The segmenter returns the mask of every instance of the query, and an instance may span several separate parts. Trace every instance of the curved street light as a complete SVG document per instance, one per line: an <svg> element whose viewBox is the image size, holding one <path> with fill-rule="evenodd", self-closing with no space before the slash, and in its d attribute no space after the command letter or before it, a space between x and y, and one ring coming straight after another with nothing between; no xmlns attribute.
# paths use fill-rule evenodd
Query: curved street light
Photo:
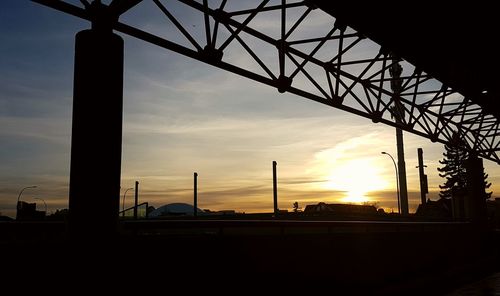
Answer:
<svg viewBox="0 0 500 296"><path fill-rule="evenodd" d="M135 188L127 188L124 193L123 197L122 208L122 215L124 218L125 214L124 209L125 205L125 201L126 193L130 190Z"/></svg>
<svg viewBox="0 0 500 296"><path fill-rule="evenodd" d="M16 210L16 220L19 219L19 210L21 209L20 204L20 198L22 194L25 189L33 188L37 188L36 184L35 186L29 186L22 188L22 189L19 194L17 199Z"/></svg>
<svg viewBox="0 0 500 296"><path fill-rule="evenodd" d="M399 183L397 166L395 161L391 154L390 154L386 152L381 152L381 154L383 154L387 155L391 158L395 168L396 178L397 192L398 210L399 215L401 212L400 202L399 189Z"/></svg>
<svg viewBox="0 0 500 296"><path fill-rule="evenodd" d="M44 199L36 197L33 199L40 200L44 203L45 208L45 212L47 215L47 205Z"/></svg>
<svg viewBox="0 0 500 296"><path fill-rule="evenodd" d="M18 211L19 209L19 204L20 198L22 194L25 189L33 188L37 188L36 184L35 186L28 186L23 188L20 192L17 199L17 202L16 207Z"/></svg>

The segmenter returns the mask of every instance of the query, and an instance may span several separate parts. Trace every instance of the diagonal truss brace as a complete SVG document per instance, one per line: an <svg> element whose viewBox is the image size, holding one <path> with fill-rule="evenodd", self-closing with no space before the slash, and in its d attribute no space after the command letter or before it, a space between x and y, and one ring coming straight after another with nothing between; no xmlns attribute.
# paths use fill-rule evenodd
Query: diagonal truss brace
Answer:
<svg viewBox="0 0 500 296"><path fill-rule="evenodd" d="M307 1L268 0L258 1L243 1L247 7L242 7L242 1L219 1L215 4L211 1L178 0L124 1L114 0L109 7L119 7L120 13L131 14L142 5L159 10L166 20L165 32L174 28L185 42L174 42L176 36L162 37L142 29L140 24L128 24L113 19L113 29L118 31L175 52L276 88L281 92L288 92L370 119L374 122L381 122L427 138L434 142L449 143L454 132L458 132L467 144L469 150L484 158L500 163L500 135L498 119L467 98L402 59L392 59L390 49L383 48L333 17L323 12ZM82 5L78 6L59 0L31 0L92 22L95 18L88 1L81 1ZM395 97L391 89L392 79L388 71L394 63L401 63L404 70L401 77L402 92ZM183 23L187 11L200 17L202 24L194 28ZM254 64L241 64L230 58L230 53L248 56ZM313 25L319 18L325 22L320 29ZM398 121L396 112L404 114ZM261 24L261 20L266 20L266 27Z"/></svg>

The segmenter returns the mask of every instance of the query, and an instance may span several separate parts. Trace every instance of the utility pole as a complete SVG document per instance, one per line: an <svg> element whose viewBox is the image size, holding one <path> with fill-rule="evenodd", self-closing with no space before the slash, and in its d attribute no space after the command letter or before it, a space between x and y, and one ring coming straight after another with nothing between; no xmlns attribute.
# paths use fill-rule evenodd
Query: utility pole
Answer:
<svg viewBox="0 0 500 296"><path fill-rule="evenodd" d="M417 168L419 169L420 189L421 195L421 204L424 205L426 204L426 195L428 191L427 175L424 174L424 167L428 167L427 166L423 164L423 151L422 147L417 149L418 157L418 164Z"/></svg>
<svg viewBox="0 0 500 296"><path fill-rule="evenodd" d="M197 196L197 181L198 173L194 172L194 204L193 202L194 210L193 209L194 213L193 212L194 217L197 217L197 203L198 205Z"/></svg>
<svg viewBox="0 0 500 296"><path fill-rule="evenodd" d="M138 217L137 213L138 208L138 198L139 182L137 181L135 181L135 195L134 204L134 208L133 215L134 213L134 218L136 221Z"/></svg>
<svg viewBox="0 0 500 296"><path fill-rule="evenodd" d="M401 103L400 93L401 93L402 80L401 78L402 68L398 61L398 58L391 54L392 64L389 69L389 73L391 77L391 88L393 92L393 98L394 104L393 111L396 123L400 124L404 122L405 114L404 109ZM409 215L408 198L407 189L406 170L404 156L403 131L398 126L396 129L396 135L398 159L398 167L399 179L400 195L401 209L402 215Z"/></svg>
<svg viewBox="0 0 500 296"><path fill-rule="evenodd" d="M277 172L276 168L277 166L277 162L275 161L272 162L273 166L273 195L274 209L274 213L275 217L277 217L279 213L278 205L277 186Z"/></svg>

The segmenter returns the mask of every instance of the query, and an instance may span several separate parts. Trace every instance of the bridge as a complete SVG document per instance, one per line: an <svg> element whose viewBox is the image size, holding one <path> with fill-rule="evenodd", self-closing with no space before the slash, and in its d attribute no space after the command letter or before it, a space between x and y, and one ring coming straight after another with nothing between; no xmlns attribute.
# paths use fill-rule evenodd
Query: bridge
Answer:
<svg viewBox="0 0 500 296"><path fill-rule="evenodd" d="M187 0L169 1L114 0L108 5L95 1L81 0L79 6L63 0L31 0L89 21L92 29L82 31L76 35L74 99L70 191L70 207L75 226L93 207L94 201L89 200L94 190L85 185L92 181L105 198L100 200L102 213L95 213L100 226L108 224L111 232L115 227L119 200L123 91L123 39L112 31L117 31L275 88L281 93L287 92L385 124L396 127L398 132L398 152L401 192L406 193L402 139L402 129L437 142L449 143L456 132L472 155L498 162L500 146L496 83L498 64L495 46L481 46L494 32L492 8L486 4L472 10L466 5L430 9L422 4L409 8L397 7L375 3L363 4L355 2L326 4L320 1L248 1L237 3L225 0L217 2ZM133 13L163 18L166 33L150 32L141 23L133 23ZM479 21L458 22L454 19L467 19L470 12L482 15ZM234 59L234 52L247 54L245 59ZM407 212L407 200L401 196L403 213ZM182 18L189 18L189 27ZM97 143L89 148L87 142ZM97 174L94 167L101 167ZM88 161L88 154L94 158Z"/></svg>
<svg viewBox="0 0 500 296"><path fill-rule="evenodd" d="M326 4L320 1L247 1L245 8L231 6L231 1L222 1L219 6L207 1L181 0L167 3L163 1L117 0L108 5L92 5L86 0L81 8L60 0L32 0L95 23L107 22L110 29L114 30L276 88L280 92L288 92L383 123L394 126L441 143L448 143L455 130L467 141L468 148L484 158L499 162L498 118L500 111L496 104L499 60L496 56L497 46L492 44L484 45L494 33L494 16L491 4L484 3L473 7L459 4L452 7L431 7L421 4L406 8L386 4L345 1ZM118 21L122 14L150 12L153 5L170 23L164 28L174 27L179 31L166 36L141 29L141 25ZM390 67L404 60L401 93L395 95L391 87ZM239 65L229 57L235 50L246 53L255 65ZM175 15L181 13L205 20L198 26L188 27ZM322 28L315 27L311 33L311 19L330 16ZM261 15L274 17L273 22L263 29L257 25ZM371 53L360 55L360 49L371 48ZM469 22L471 14L482 16Z"/></svg>
<svg viewBox="0 0 500 296"><path fill-rule="evenodd" d="M97 1L31 0L41 4L89 21L92 27L76 34L74 101L70 183L70 234L78 236L77 243L63 239L46 243L44 249L54 253L75 250L83 238L88 239L86 247L100 260L122 246L124 251L181 254L181 258L160 261L181 266L184 257L193 255L187 262L194 265L198 259L190 252L200 252L224 276L235 278L234 270L249 278L260 272L260 280L273 282L273 276L304 276L308 279L330 280L348 290L359 283L359 291L368 292L375 286L381 294L391 293L381 282L388 279L389 286L403 279L407 284L393 292L408 291L421 283L434 284L431 278L447 273L453 275L445 280L451 282L468 271L485 270L498 260L498 253L483 254L486 248L498 245L498 233L467 223L400 223L352 222L234 221L118 222L121 152L123 72L123 39L113 32L119 32L275 88L278 93L288 92L323 104L442 143L448 143L456 132L465 140L467 149L477 156L500 163L499 109L495 103L499 94L497 85L499 62L496 45L482 45L494 36L493 4L484 3L471 8L461 4L440 8L430 2L432 9L420 2L408 7L396 7L378 3L303 1L233 1L155 0L115 0L107 5ZM134 16L153 11L165 21L165 34L149 31L140 23L134 23ZM53 230L35 232L55 236L66 231L65 224L49 225ZM292 264L294 253L308 251L312 256L298 265ZM21 232L46 227L20 223L13 227ZM92 245L97 241L107 242L118 229L125 232L109 244ZM446 251L425 252L431 242ZM244 63L234 59L234 52L247 54ZM187 276L195 269L184 266L178 270ZM183 20L187 14L198 20L194 25ZM386 259L401 263L386 268ZM234 264L234 260L245 259L245 264ZM114 256L110 262L125 264ZM73 264L79 259L70 251ZM196 270L198 280L204 274ZM330 253L347 255L329 257ZM10 250L20 247L15 242ZM28 242L21 249L33 246ZM470 16L480 14L479 20Z"/></svg>

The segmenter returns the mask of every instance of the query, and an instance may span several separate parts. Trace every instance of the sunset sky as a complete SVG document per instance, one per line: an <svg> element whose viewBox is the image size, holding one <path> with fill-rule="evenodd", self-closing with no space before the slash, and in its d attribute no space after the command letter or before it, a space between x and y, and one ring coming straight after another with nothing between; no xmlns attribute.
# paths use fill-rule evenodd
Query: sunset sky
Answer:
<svg viewBox="0 0 500 296"><path fill-rule="evenodd" d="M124 105L121 198L126 188L133 187L135 180L140 181L140 201L157 206L173 202L191 202L193 171L199 174L199 208L215 210L232 209L243 212L272 211L272 160L278 161L278 184L279 208L291 210L294 200L302 207L319 202L375 202L386 210L397 209L394 165L389 157L380 153L384 150L397 158L394 128L287 93L281 94L275 89L235 75L122 34L125 42ZM21 199L30 202L41 202L37 198L45 199L49 212L68 207L73 71L74 33L89 28L89 23L28 1L5 0L0 2L0 115L0 213L14 217L17 197L23 187L35 185L39 188L25 190ZM437 172L444 146L405 132L405 146L410 212L414 212L420 200L417 161L417 148L423 148L431 200L437 198L438 185L443 183ZM493 197L500 196L500 171L497 164L484 160L485 168L492 186ZM154 31L157 24L152 16L141 14L128 16ZM133 193L127 193L127 207L133 203Z"/></svg>

